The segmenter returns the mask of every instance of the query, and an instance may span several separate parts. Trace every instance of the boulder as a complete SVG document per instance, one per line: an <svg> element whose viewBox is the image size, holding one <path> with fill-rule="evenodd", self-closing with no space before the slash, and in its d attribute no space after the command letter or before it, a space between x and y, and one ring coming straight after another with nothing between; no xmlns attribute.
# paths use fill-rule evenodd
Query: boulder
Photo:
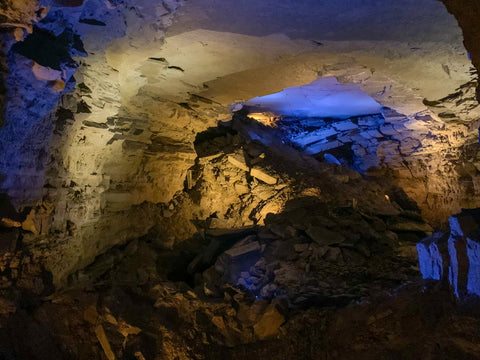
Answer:
<svg viewBox="0 0 480 360"><path fill-rule="evenodd" d="M326 153L322 156L324 156L325 162L332 164L341 165L340 161L334 156L332 154Z"/></svg>

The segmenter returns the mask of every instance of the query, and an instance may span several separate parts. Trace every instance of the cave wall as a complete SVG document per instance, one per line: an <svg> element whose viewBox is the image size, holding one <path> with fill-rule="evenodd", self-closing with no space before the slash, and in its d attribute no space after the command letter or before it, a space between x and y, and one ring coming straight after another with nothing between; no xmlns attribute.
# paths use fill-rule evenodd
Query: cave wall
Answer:
<svg viewBox="0 0 480 360"><path fill-rule="evenodd" d="M193 164L194 156L193 145L194 133L185 134L181 131L182 121L191 122L180 105L174 115L180 128L170 125L172 133L184 141L170 139L168 131L159 122L151 132L152 120L143 114L142 103L137 104L137 114L122 110L122 92L132 88L135 95L138 88L120 80L121 66L125 69L135 68L136 57L143 59L142 49L161 46L164 30L181 1L112 2L90 1L84 3L78 2L57 2L36 22L31 35L26 32L21 39L15 39L15 28L9 28L2 37L14 48L6 47L9 70L7 78L8 98L5 123L1 130L1 156L2 190L7 193L17 209L31 208L30 217L22 225L26 232L23 240L56 276L56 280L62 279L74 270L88 264L99 254L113 245L143 235L154 225L155 212L148 204L140 205L146 200L169 202L177 190L182 189L186 171ZM106 59L105 49L116 39L122 39L114 45L125 49L115 63ZM165 110L161 103L156 108L156 115L170 118L170 103ZM150 153L148 157L137 156L145 150ZM38 244L48 238L47 248ZM157 136L160 128L166 135ZM134 71L130 79L139 78ZM137 119L141 122L133 126L132 122ZM149 189L154 181L155 190Z"/></svg>

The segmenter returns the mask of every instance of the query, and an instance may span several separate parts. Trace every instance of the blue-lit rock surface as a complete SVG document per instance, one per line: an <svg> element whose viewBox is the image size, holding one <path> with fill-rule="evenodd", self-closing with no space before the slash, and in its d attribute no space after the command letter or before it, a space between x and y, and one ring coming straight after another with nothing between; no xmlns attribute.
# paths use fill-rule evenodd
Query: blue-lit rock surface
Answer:
<svg viewBox="0 0 480 360"><path fill-rule="evenodd" d="M444 274L444 271L442 255L438 247L437 241L441 235L435 234L430 237L417 244L417 248L419 261L420 270L424 279L428 279L441 280Z"/></svg>
<svg viewBox="0 0 480 360"><path fill-rule="evenodd" d="M420 267L424 279L442 280L443 278L447 277L456 296L462 298L468 295L473 295L480 296L480 264L479 260L480 240L480 213L478 209L472 209L470 210L464 210L459 214L451 217L449 221L450 229L450 233L446 235L438 234L431 237L427 238L417 245Z"/></svg>

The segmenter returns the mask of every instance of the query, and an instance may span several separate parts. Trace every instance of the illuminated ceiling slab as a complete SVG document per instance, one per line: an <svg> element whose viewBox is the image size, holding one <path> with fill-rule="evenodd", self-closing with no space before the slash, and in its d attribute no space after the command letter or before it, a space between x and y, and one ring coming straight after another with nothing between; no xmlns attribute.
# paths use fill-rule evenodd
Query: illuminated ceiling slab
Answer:
<svg viewBox="0 0 480 360"><path fill-rule="evenodd" d="M266 96L254 98L244 103L251 113L255 113L270 112L279 115L287 116L306 117L345 118L380 113L382 106L371 97L354 84L347 84L339 83L335 77L326 77L318 79L307 85L288 88L280 92Z"/></svg>

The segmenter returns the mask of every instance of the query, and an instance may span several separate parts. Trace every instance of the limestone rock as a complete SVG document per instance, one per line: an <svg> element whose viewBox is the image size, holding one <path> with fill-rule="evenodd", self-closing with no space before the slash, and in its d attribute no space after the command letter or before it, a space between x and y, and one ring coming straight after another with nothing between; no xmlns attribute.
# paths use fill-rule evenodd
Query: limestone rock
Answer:
<svg viewBox="0 0 480 360"><path fill-rule="evenodd" d="M418 232L423 233L428 235L432 233L433 231L432 227L428 223L414 221L410 221L406 220L397 220L388 224L389 229L396 232Z"/></svg>
<svg viewBox="0 0 480 360"><path fill-rule="evenodd" d="M261 247L257 241L251 243L239 246L232 247L230 250L225 251L225 254L231 258L234 259L238 257L251 255L255 253L258 253L261 249Z"/></svg>
<svg viewBox="0 0 480 360"><path fill-rule="evenodd" d="M17 221L7 218L2 218L0 221L1 225L8 228L17 228L22 226L21 222Z"/></svg>
<svg viewBox="0 0 480 360"><path fill-rule="evenodd" d="M37 79L43 81L53 81L62 80L62 72L48 67L43 66L35 62L33 62L32 70L36 78Z"/></svg>
<svg viewBox="0 0 480 360"><path fill-rule="evenodd" d="M267 308L267 309L258 322L254 326L254 330L255 334L258 338L262 340L273 336L277 334L281 326L285 321L284 316L280 314L276 307L272 305Z"/></svg>

